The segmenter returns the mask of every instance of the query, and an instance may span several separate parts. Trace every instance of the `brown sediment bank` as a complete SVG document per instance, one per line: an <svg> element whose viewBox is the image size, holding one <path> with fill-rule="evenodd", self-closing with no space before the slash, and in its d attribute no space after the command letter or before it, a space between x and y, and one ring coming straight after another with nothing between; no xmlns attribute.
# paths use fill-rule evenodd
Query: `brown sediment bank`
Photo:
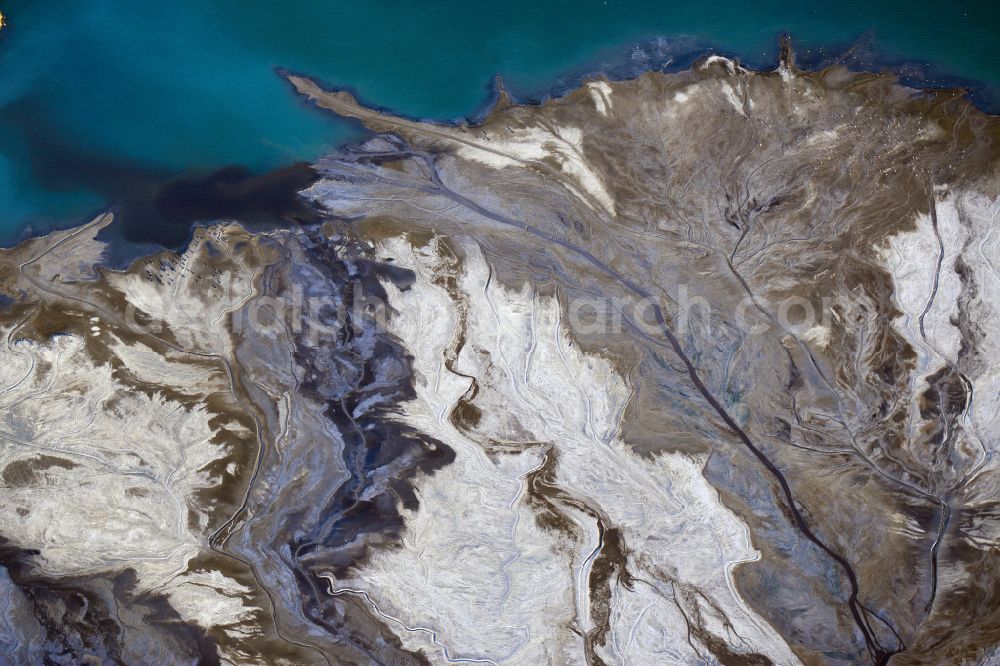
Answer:
<svg viewBox="0 0 1000 666"><path fill-rule="evenodd" d="M100 613L112 599L133 614L156 605L164 622L116 628L143 645L161 635L179 659L185 635L222 659L304 663L481 661L643 663L668 652L683 662L711 657L723 663L969 663L993 651L1000 606L992 602L997 385L995 236L1000 124L954 92L909 90L887 74L798 70L787 47L777 71L751 71L714 56L679 74L648 73L626 82L596 79L541 105L500 104L478 124L438 125L397 118L295 75L288 80L318 106L360 121L378 134L362 146L328 157L310 169L302 202L267 198L303 175L296 171L267 184L231 172L176 186L177 216L211 215L245 195L308 213L302 226L259 233L231 223L198 230L187 250L141 258L124 271L103 270L96 226L55 234L0 253L0 288L12 301L0 315L7 342L0 498L19 518L0 527L16 547L15 606L38 619L80 590ZM78 504L103 517L93 542L60 526L74 512L58 489L79 482ZM88 655L126 660L128 648L96 637ZM37 632L66 635L51 622Z"/></svg>

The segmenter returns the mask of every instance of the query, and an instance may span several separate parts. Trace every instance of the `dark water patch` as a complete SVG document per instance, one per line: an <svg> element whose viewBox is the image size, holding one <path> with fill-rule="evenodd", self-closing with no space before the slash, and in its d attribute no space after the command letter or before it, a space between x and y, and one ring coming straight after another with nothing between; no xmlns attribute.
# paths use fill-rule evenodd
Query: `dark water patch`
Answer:
<svg viewBox="0 0 1000 666"><path fill-rule="evenodd" d="M307 163L302 162L259 175L242 166L229 166L201 176L195 174L185 175L168 181L159 187L152 202L156 215L169 229L186 228L192 223L224 219L232 219L251 224L266 224L278 221L294 222L308 224L318 222L320 218L315 211L298 193L319 179L319 174Z"/></svg>
<svg viewBox="0 0 1000 666"><path fill-rule="evenodd" d="M21 131L0 133L0 152L23 155L22 173L52 194L84 190L94 193L115 212L117 227L104 235L115 244L180 248L189 240L193 224L229 219L252 225L316 222L318 218L310 205L297 194L320 177L308 163L300 162L259 174L240 164L213 168L195 167L180 173L73 144L45 119L45 106L41 101L28 97L0 108L0 123ZM81 224L87 217L57 218L35 218L20 236ZM127 247L124 254L133 256L135 248Z"/></svg>
<svg viewBox="0 0 1000 666"><path fill-rule="evenodd" d="M38 96L29 96L0 107L0 124L16 130L0 133L0 153L18 156L16 187L23 189L39 188L41 195L50 198L83 196L84 192L96 195L98 201L109 202L140 199L150 196L154 183L169 178L169 173L90 149L69 140L48 120L45 102ZM63 216L56 212L46 215L34 215L25 220L18 234L7 228L3 240L9 242L57 228L65 228L86 222L84 205L82 201L69 215ZM94 214L99 212L90 206Z"/></svg>

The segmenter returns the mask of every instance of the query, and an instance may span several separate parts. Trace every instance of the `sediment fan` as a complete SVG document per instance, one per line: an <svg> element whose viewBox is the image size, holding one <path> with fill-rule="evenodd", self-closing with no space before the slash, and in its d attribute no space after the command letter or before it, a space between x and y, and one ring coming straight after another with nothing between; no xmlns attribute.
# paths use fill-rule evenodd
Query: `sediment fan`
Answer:
<svg viewBox="0 0 1000 666"><path fill-rule="evenodd" d="M998 362L998 123L954 91L913 91L886 74L799 70L786 43L777 71L753 71L714 56L679 74L648 73L624 82L596 79L542 105L516 105L502 93L495 109L475 126L418 122L370 109L301 75L286 75L296 90L319 107L366 124L375 137L314 164L320 178L301 194L319 216L308 223L261 232L232 221L201 227L184 251L143 256L122 272L100 267L109 216L0 252L2 292L0 499L12 654L25 664L58 652L126 663L289 663L954 663L992 658L1000 617L996 595Z"/></svg>

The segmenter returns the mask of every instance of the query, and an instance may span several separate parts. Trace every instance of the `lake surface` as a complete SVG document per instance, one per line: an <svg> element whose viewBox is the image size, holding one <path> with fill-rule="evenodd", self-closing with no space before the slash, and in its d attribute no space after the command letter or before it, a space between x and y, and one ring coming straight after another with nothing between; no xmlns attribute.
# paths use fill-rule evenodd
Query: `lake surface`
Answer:
<svg viewBox="0 0 1000 666"><path fill-rule="evenodd" d="M169 180L219 183L218 168L239 165L222 173L239 179L314 158L361 135L358 127L327 116L299 101L274 70L279 66L353 89L362 100L413 117L452 120L477 115L489 101L492 78L499 73L515 99L534 100L561 91L586 74L603 72L622 77L648 67L679 67L709 50L732 55L751 66L774 66L779 33L791 33L801 61L820 63L856 45L852 62L858 66L894 68L919 85L968 84L984 109L1000 110L1000 14L991 3L947 4L888 1L787 3L516 0L507 3L301 0L295 3L179 0L169 3L138 3L128 0L0 2L8 24L0 33L0 244L12 244L27 234L80 223L105 206L120 203L128 212L126 235L133 241L178 242L187 229L162 220L155 203ZM297 184L300 174L294 171L279 182Z"/></svg>

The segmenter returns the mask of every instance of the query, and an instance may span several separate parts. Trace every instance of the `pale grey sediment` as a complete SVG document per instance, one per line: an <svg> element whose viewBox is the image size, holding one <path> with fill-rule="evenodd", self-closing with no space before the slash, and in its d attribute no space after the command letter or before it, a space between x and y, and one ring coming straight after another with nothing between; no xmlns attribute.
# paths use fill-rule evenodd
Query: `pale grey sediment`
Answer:
<svg viewBox="0 0 1000 666"><path fill-rule="evenodd" d="M902 87L887 74L798 71L787 49L776 72L755 72L714 56L679 74L648 73L628 81L595 80L540 106L516 106L505 98L477 125L437 125L393 117L295 75L291 84L320 107L365 123L377 136L319 162L320 178L303 195L325 222L260 233L229 222L200 229L186 251L143 258L121 273L99 268L103 246L94 234L108 221L30 241L0 255L1 289L14 300L0 315L4 335L0 437L0 533L7 541L0 595L10 610L0 648L23 659L96 657L115 663L751 663L978 663L995 654L1000 607L993 599L1000 361L995 354L999 125L954 92L925 93ZM610 305L598 325L581 314L581 303ZM85 599L87 612L70 622L74 599Z"/></svg>

